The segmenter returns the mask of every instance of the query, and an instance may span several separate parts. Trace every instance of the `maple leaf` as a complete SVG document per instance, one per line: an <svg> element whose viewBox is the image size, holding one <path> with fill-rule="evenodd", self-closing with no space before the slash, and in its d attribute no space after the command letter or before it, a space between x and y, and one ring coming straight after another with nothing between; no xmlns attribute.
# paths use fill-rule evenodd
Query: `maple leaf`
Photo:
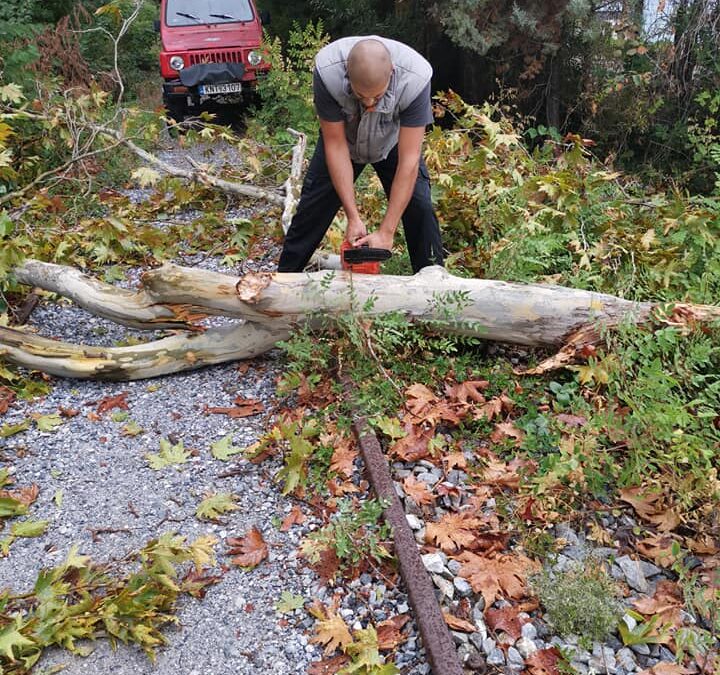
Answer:
<svg viewBox="0 0 720 675"><path fill-rule="evenodd" d="M669 532L681 524L682 520L676 510L665 505L665 495L659 490L651 491L640 487L620 489L620 500L630 503L641 518L657 526L661 532Z"/></svg>
<svg viewBox="0 0 720 675"><path fill-rule="evenodd" d="M292 508L289 514L285 518L282 523L280 529L281 531L286 532L294 525L297 524L297 525L302 524L305 520L305 516L299 506L295 504Z"/></svg>
<svg viewBox="0 0 720 675"><path fill-rule="evenodd" d="M223 414L227 415L231 418L242 418L256 415L264 412L264 406L262 402L254 399L247 399L239 397L234 400L232 407L205 407L204 412L207 414Z"/></svg>
<svg viewBox="0 0 720 675"><path fill-rule="evenodd" d="M147 453L146 458L150 467L154 470L160 470L168 466L186 463L190 457L190 453L184 450L183 442L179 441L176 445L172 445L169 441L164 438L160 440L160 453Z"/></svg>
<svg viewBox="0 0 720 675"><path fill-rule="evenodd" d="M516 467L510 465L503 462L493 455L488 460L482 472L482 479L483 483L515 489L519 488L520 480L520 476L518 475Z"/></svg>
<svg viewBox="0 0 720 675"><path fill-rule="evenodd" d="M640 671L637 675L690 675L695 672L676 663L660 662L651 667L651 668Z"/></svg>
<svg viewBox="0 0 720 675"><path fill-rule="evenodd" d="M481 524L479 519L456 513L448 513L443 516L440 521L426 524L426 539L435 542L445 553L454 553L462 548L471 547L475 541L475 536L474 532Z"/></svg>
<svg viewBox="0 0 720 675"><path fill-rule="evenodd" d="M283 614L288 614L304 606L305 600L302 595L294 595L288 590L283 591L279 600L275 606L276 611Z"/></svg>
<svg viewBox="0 0 720 675"><path fill-rule="evenodd" d="M56 413L42 416L35 414L31 414L31 416L35 421L39 431L50 432L55 432L60 425L62 425L63 421L60 415Z"/></svg>
<svg viewBox="0 0 720 675"><path fill-rule="evenodd" d="M129 410L127 399L129 392L125 391L113 396L107 396L99 400L96 412L99 416L112 409L116 408L124 410Z"/></svg>
<svg viewBox="0 0 720 675"><path fill-rule="evenodd" d="M652 560L659 566L668 568L683 557L682 550L675 546L677 540L669 535L652 535L642 540L636 542L636 546L639 553Z"/></svg>
<svg viewBox="0 0 720 675"><path fill-rule="evenodd" d="M207 591L207 587L221 582L223 578L222 574L213 575L206 570L198 570L193 568L181 579L182 591L187 593L197 598L201 599L205 597Z"/></svg>
<svg viewBox="0 0 720 675"><path fill-rule="evenodd" d="M401 633L401 629L410 619L409 614L401 614L381 622L377 627L378 647L381 651L386 651L393 650L408 639L408 636Z"/></svg>
<svg viewBox="0 0 720 675"><path fill-rule="evenodd" d="M369 672L375 675L391 675L399 672L393 664L385 664L383 657L379 654L378 638L376 630L372 625L364 629L353 631L353 641L345 647L345 653L351 657L352 663L340 673L344 674Z"/></svg>
<svg viewBox="0 0 720 675"><path fill-rule="evenodd" d="M477 627L469 621L458 617L446 611L443 611L443 616L447 624L452 630L461 632L470 633L477 631Z"/></svg>
<svg viewBox="0 0 720 675"><path fill-rule="evenodd" d="M469 581L474 591L481 593L485 601L485 606L490 608L497 598L505 596L511 599L521 599L527 592L525 581L528 571L537 566L525 556L519 555L500 554L494 557L482 556L466 551L460 555L460 560L463 564L460 574Z"/></svg>
<svg viewBox="0 0 720 675"><path fill-rule="evenodd" d="M414 462L429 456L429 443L435 433L431 430L425 430L421 428L415 427L410 424L406 426L407 435L400 439L390 447L390 452L398 456L399 459L406 462Z"/></svg>
<svg viewBox="0 0 720 675"><path fill-rule="evenodd" d="M401 438L405 435L405 432L397 418L380 417L373 420L373 424L384 434L394 440Z"/></svg>
<svg viewBox="0 0 720 675"><path fill-rule="evenodd" d="M311 638L311 642L322 645L324 645L324 654L327 656L339 648L344 651L346 647L352 643L353 639L347 626L343 618L339 614L326 611L325 618L319 619L316 627L317 635Z"/></svg>
<svg viewBox="0 0 720 675"><path fill-rule="evenodd" d="M516 427L513 422L502 422L496 424L495 430L491 433L490 438L495 444L501 441L505 438L514 438L516 446L520 444L524 437L524 432Z"/></svg>
<svg viewBox="0 0 720 675"><path fill-rule="evenodd" d="M489 608L485 614L486 622L489 628L496 632L503 631L512 637L516 640L521 636L521 630L522 626L518 615L520 610L516 607L511 606L507 606L500 609Z"/></svg>
<svg viewBox="0 0 720 675"><path fill-rule="evenodd" d="M15 394L13 390L3 385L0 385L0 415L5 414L8 410L15 398Z"/></svg>
<svg viewBox="0 0 720 675"><path fill-rule="evenodd" d="M425 482L417 479L412 475L408 475L403 482L403 489L406 495L412 499L419 506L427 504L432 504L435 502L435 498Z"/></svg>
<svg viewBox="0 0 720 675"><path fill-rule="evenodd" d="M354 468L354 461L358 455L358 451L353 447L350 439L343 439L335 448L331 460L330 469L343 477L348 478L353 474Z"/></svg>
<svg viewBox="0 0 720 675"><path fill-rule="evenodd" d="M223 461L228 461L233 456L242 452L243 448L232 445L232 440L233 434L231 433L211 445L211 453L214 458Z"/></svg>
<svg viewBox="0 0 720 675"><path fill-rule="evenodd" d="M475 380L471 381L466 381L453 386L447 385L444 391L448 397L457 401L463 404L473 401L479 403L485 403L486 399L482 392L490 386L490 382L485 380Z"/></svg>
<svg viewBox="0 0 720 675"><path fill-rule="evenodd" d="M491 422L496 416L501 414L503 406L502 400L497 396L474 410L473 416L475 420L486 419Z"/></svg>
<svg viewBox="0 0 720 675"><path fill-rule="evenodd" d="M11 535L17 537L24 537L29 538L41 536L47 529L49 521L45 520L39 520L37 521L29 520L17 523L13 523L11 530Z"/></svg>
<svg viewBox="0 0 720 675"><path fill-rule="evenodd" d="M239 508L235 502L236 497L230 493L219 493L206 497L198 506L195 514L197 518L214 521L218 519L222 514L237 510Z"/></svg>
<svg viewBox="0 0 720 675"><path fill-rule="evenodd" d="M447 472L455 468L464 469L467 467L467 460L463 452L457 451L459 452L452 452L445 455L442 459L443 465L444 463Z"/></svg>
<svg viewBox="0 0 720 675"><path fill-rule="evenodd" d="M230 560L234 564L241 567L255 567L268 557L268 547L262 536L261 532L254 526L244 537L238 538L228 538L227 542L230 547L228 554L235 556Z"/></svg>
<svg viewBox="0 0 720 675"><path fill-rule="evenodd" d="M24 648L36 646L34 641L21 634L18 629L22 626L22 619L18 616L12 621L0 629L0 653L4 654L11 663L16 661L14 650L17 650L18 657Z"/></svg>
<svg viewBox="0 0 720 675"><path fill-rule="evenodd" d="M155 185L161 177L159 172L149 167L142 167L134 170L131 174L131 178L137 181L137 182L141 189Z"/></svg>
<svg viewBox="0 0 720 675"><path fill-rule="evenodd" d="M661 580L657 585L653 598L643 597L633 602L634 608L643 615L657 617L658 627L651 634L658 637L663 628L680 627L682 623L682 611L684 604L683 593L677 584L668 580ZM658 642L668 642L665 638Z"/></svg>
<svg viewBox="0 0 720 675"><path fill-rule="evenodd" d="M349 662L349 658L342 654L341 654L334 657L311 663L308 668L308 675L335 675Z"/></svg>
<svg viewBox="0 0 720 675"><path fill-rule="evenodd" d="M525 665L527 670L527 675L560 675L558 664L562 657L561 653L557 647L552 647L547 649L539 650L528 656L525 661Z"/></svg>
<svg viewBox="0 0 720 675"><path fill-rule="evenodd" d="M425 409L432 404L438 401L438 397L426 386L421 384L416 383L407 388L405 393L408 397L405 404L408 410L414 414L420 416Z"/></svg>

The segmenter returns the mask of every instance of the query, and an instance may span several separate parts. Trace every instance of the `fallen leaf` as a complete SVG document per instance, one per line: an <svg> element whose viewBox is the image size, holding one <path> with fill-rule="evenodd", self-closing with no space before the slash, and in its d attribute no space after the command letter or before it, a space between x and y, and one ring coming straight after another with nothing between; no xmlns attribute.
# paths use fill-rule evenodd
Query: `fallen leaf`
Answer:
<svg viewBox="0 0 720 675"><path fill-rule="evenodd" d="M306 599L301 595L295 595L286 590L281 593L281 597L275 606L276 611L285 614L291 613L297 609L303 608Z"/></svg>
<svg viewBox="0 0 720 675"><path fill-rule="evenodd" d="M432 504L435 502L435 498L425 482L417 479L412 475L408 475L403 482L403 489L406 495L412 499L419 506L427 504Z"/></svg>
<svg viewBox="0 0 720 675"><path fill-rule="evenodd" d="M637 675L690 675L696 671L684 667L676 663L665 662L661 662L648 669L640 671Z"/></svg>
<svg viewBox="0 0 720 675"><path fill-rule="evenodd" d="M285 518L282 523L280 529L283 532L287 532L293 525L297 525L302 524L305 520L305 516L299 506L295 504L292 508L289 514Z"/></svg>
<svg viewBox="0 0 720 675"><path fill-rule="evenodd" d="M452 630L467 633L472 633L477 631L477 627L472 623L464 619L458 617L446 611L443 611L443 616L447 624Z"/></svg>
<svg viewBox="0 0 720 675"><path fill-rule="evenodd" d="M473 416L475 420L485 419L491 421L502 412L503 404L502 400L497 396L474 410Z"/></svg>
<svg viewBox="0 0 720 675"><path fill-rule="evenodd" d="M162 438L160 440L160 453L147 453L145 456L151 469L156 470L160 470L168 466L186 463L190 457L190 453L185 450L182 440L172 446L169 440Z"/></svg>
<svg viewBox="0 0 720 675"><path fill-rule="evenodd" d="M670 532L683 522L677 510L666 504L665 494L659 490L652 490L642 487L623 488L619 492L621 500L630 503L641 518L657 526L661 532Z"/></svg>
<svg viewBox="0 0 720 675"><path fill-rule="evenodd" d="M504 596L510 599L520 599L527 594L526 579L528 572L537 568L536 564L524 556L520 555L501 554L493 557L482 556L466 551L460 555L459 560L462 564L460 575L468 580L475 592L482 594L486 607L490 608L495 601Z"/></svg>
<svg viewBox="0 0 720 675"><path fill-rule="evenodd" d="M8 410L15 398L15 392L11 389L3 385L0 385L0 415L5 414Z"/></svg>
<svg viewBox="0 0 720 675"><path fill-rule="evenodd" d="M129 392L125 391L113 396L107 396L99 400L96 412L99 416L112 409L117 408L125 410L129 408L127 400L126 401Z"/></svg>
<svg viewBox="0 0 720 675"><path fill-rule="evenodd" d="M388 651L393 650L408 639L408 636L403 634L401 630L406 623L410 620L410 616L406 613L401 615L397 615L379 623L377 627L378 647L381 651Z"/></svg>
<svg viewBox="0 0 720 675"><path fill-rule="evenodd" d="M525 661L527 675L559 675L559 671L558 664L562 657L561 653L557 647L552 647L547 649L539 650L530 655Z"/></svg>
<svg viewBox="0 0 720 675"><path fill-rule="evenodd" d="M467 460L463 452L458 451L449 453L442 458L442 461L445 466L446 471L449 471L455 468L464 469L467 467Z"/></svg>
<svg viewBox="0 0 720 675"><path fill-rule="evenodd" d="M239 508L235 502L236 497L229 493L218 493L206 497L198 506L195 514L197 518L206 520L215 521L223 514L237 510Z"/></svg>
<svg viewBox="0 0 720 675"><path fill-rule="evenodd" d="M520 639L522 625L518 615L520 610L516 607L511 606L507 606L499 609L490 608L486 611L485 616L487 626L492 630L496 632L503 631L509 635L515 640Z"/></svg>
<svg viewBox="0 0 720 675"><path fill-rule="evenodd" d="M485 403L486 399L482 392L490 386L490 382L485 380L476 380L472 381L466 381L453 386L447 385L445 389L446 396L459 402L465 404L471 401L478 403Z"/></svg>
<svg viewBox="0 0 720 675"><path fill-rule="evenodd" d="M673 551L673 544L677 541L672 536L659 534L657 535L652 535L636 542L636 546L639 553L650 559L659 566L667 568L671 567L673 563L682 558L682 551L680 550L674 554Z"/></svg>
<svg viewBox="0 0 720 675"><path fill-rule="evenodd" d="M491 433L490 438L494 443L498 443L506 438L514 438L516 447L524 439L524 432L516 427L513 422L502 422L496 424L495 430Z"/></svg>
<svg viewBox="0 0 720 675"><path fill-rule="evenodd" d="M571 414L561 413L556 416L557 420L569 427L582 427L587 424L587 420L585 417Z"/></svg>
<svg viewBox="0 0 720 675"><path fill-rule="evenodd" d="M223 461L228 461L233 456L242 452L243 452L243 448L232 445L233 434L231 433L225 436L211 445L211 453L214 458Z"/></svg>
<svg viewBox="0 0 720 675"><path fill-rule="evenodd" d="M404 462L416 462L429 456L429 442L433 438L434 434L433 430L419 428L408 424L406 428L407 433L405 437L401 438L390 447L390 453L395 455Z"/></svg>
<svg viewBox="0 0 720 675"><path fill-rule="evenodd" d="M242 567L255 567L268 557L268 547L262 536L261 532L254 526L244 537L238 538L228 538L227 542L229 547L228 554L234 556L230 561L236 565Z"/></svg>
<svg viewBox="0 0 720 675"><path fill-rule="evenodd" d="M232 407L205 407L203 411L207 414L223 414L227 415L231 418L243 418L259 414L264 412L264 406L262 402L252 399L246 399L238 397L236 398Z"/></svg>
<svg viewBox="0 0 720 675"><path fill-rule="evenodd" d="M317 635L311 638L311 642L322 645L324 645L324 655L329 655L338 648L343 649L354 641L343 618L336 613L331 613L326 610L326 618L318 620L317 629Z"/></svg>
<svg viewBox="0 0 720 675"><path fill-rule="evenodd" d="M223 579L223 574L211 574L209 570L198 570L194 567L182 578L182 590L194 597L201 599L205 597L208 587L221 582Z"/></svg>
<svg viewBox="0 0 720 675"><path fill-rule="evenodd" d="M349 661L349 657L342 655L337 655L337 656L320 661L311 663L308 668L308 675L334 675L340 671L343 667L347 665Z"/></svg>
<svg viewBox="0 0 720 675"><path fill-rule="evenodd" d="M349 478L354 473L354 462L358 455L358 451L353 445L351 439L339 439L333 453L331 460L330 469L345 478Z"/></svg>
<svg viewBox="0 0 720 675"><path fill-rule="evenodd" d="M475 532L479 527L481 523L479 519L460 513L448 513L443 516L440 521L426 524L426 540L436 543L446 553L454 553L463 548L471 547L475 542Z"/></svg>

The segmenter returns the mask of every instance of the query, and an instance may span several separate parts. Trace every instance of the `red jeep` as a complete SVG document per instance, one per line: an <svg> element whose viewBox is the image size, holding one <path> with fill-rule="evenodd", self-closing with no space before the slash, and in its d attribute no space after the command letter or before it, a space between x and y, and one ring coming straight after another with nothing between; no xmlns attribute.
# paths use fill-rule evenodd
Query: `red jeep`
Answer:
<svg viewBox="0 0 720 675"><path fill-rule="evenodd" d="M196 114L204 104L245 104L254 98L257 79L268 70L269 64L264 61L261 49L263 20L266 24L270 21L267 13L261 18L252 0L160 0L160 20L156 23L161 37L160 68L163 79L163 102L170 117L179 123L189 114Z"/></svg>

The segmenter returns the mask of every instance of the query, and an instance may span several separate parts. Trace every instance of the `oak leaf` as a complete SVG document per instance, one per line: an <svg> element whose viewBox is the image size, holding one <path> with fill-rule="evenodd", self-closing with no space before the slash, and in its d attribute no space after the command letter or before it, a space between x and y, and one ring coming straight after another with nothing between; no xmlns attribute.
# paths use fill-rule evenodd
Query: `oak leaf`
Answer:
<svg viewBox="0 0 720 675"><path fill-rule="evenodd" d="M268 547L259 530L254 526L244 537L238 538L228 538L227 542L230 547L228 554L235 556L230 560L234 564L241 567L255 567L268 557Z"/></svg>
<svg viewBox="0 0 720 675"><path fill-rule="evenodd" d="M426 524L426 540L435 542L445 553L453 553L463 548L472 547L475 542L475 532L479 527L481 523L479 519L458 513L448 513L443 516L440 521Z"/></svg>
<svg viewBox="0 0 720 675"><path fill-rule="evenodd" d="M476 380L472 381L467 381L454 385L446 385L445 390L446 396L452 400L455 400L462 404L466 404L470 401L478 403L485 403L486 399L482 392L490 386L490 382L485 380Z"/></svg>

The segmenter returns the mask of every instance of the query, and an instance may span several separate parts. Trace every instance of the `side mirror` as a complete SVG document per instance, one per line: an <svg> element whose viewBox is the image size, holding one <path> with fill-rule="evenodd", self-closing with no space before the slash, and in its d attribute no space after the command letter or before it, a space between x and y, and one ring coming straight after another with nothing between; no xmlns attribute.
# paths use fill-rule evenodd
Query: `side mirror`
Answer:
<svg viewBox="0 0 720 675"><path fill-rule="evenodd" d="M159 33L160 31L160 21L159 19L155 19L153 23L154 31Z"/></svg>
<svg viewBox="0 0 720 675"><path fill-rule="evenodd" d="M266 26L270 25L271 21L271 16L269 11L267 10L261 10L259 13L259 17L262 24Z"/></svg>

